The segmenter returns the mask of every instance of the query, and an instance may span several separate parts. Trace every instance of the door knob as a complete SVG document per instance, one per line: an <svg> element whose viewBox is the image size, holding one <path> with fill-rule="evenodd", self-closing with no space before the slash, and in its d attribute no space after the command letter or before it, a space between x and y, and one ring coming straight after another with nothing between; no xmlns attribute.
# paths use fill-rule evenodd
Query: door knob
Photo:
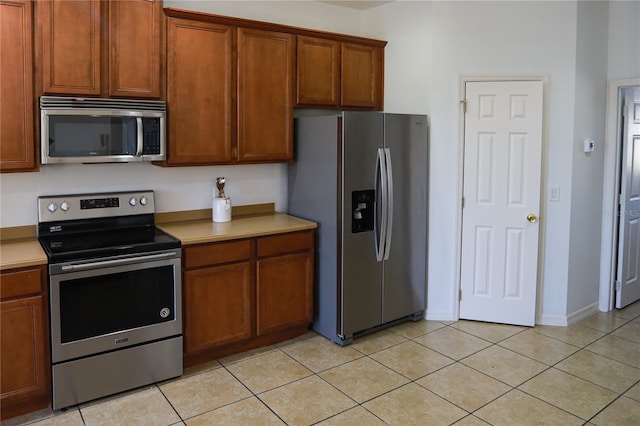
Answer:
<svg viewBox="0 0 640 426"><path fill-rule="evenodd" d="M531 223L535 223L537 220L537 216L534 214L531 213L526 216L527 220Z"/></svg>

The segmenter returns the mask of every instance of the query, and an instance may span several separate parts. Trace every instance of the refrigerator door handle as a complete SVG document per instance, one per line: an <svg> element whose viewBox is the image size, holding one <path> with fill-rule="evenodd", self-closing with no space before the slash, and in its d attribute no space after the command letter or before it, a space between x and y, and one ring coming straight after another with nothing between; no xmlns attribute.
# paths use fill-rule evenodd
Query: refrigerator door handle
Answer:
<svg viewBox="0 0 640 426"><path fill-rule="evenodd" d="M393 203L394 199L393 180L391 153L389 148L385 148L386 173L387 175L387 194L388 192L387 201L387 225L386 238L384 244L384 260L388 260L391 248L391 243L393 224L393 212L394 208Z"/></svg>
<svg viewBox="0 0 640 426"><path fill-rule="evenodd" d="M384 149L380 148L377 151L377 158L375 176L375 181L376 201L379 193L381 196L381 208L376 207L374 211L376 216L377 216L379 210L381 213L381 222L378 229L378 217L375 217L374 222L374 236L377 262L383 261L388 223L388 202L387 175L385 155Z"/></svg>

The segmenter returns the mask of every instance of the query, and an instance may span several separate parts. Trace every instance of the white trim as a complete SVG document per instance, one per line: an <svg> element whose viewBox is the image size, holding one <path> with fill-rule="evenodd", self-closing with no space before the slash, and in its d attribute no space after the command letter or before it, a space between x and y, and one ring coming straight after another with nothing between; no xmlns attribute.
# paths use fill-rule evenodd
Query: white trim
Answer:
<svg viewBox="0 0 640 426"><path fill-rule="evenodd" d="M460 82L459 93L459 100L464 100L466 95L465 88L467 82L512 81L539 81L543 83L542 139L540 197L540 210L539 215L540 219L536 302L536 324L544 324L541 304L542 300L544 268L544 253L546 231L547 193L548 133L547 117L548 105L548 75L542 76L484 76L462 75L458 78ZM455 247L456 257L455 283L453 287L452 303L454 320L459 320L459 294L461 286L461 258L462 236L462 204L458 201L456 211L456 219L457 227ZM463 195L464 143L464 112L460 104L459 113L459 150L458 173L457 200L461 201ZM566 326L566 319L563 319L564 322Z"/></svg>
<svg viewBox="0 0 640 426"><path fill-rule="evenodd" d="M601 237L600 276L598 309L603 312L608 312L612 310L614 305L614 286L616 271L616 263L612 260L616 257L617 248L616 244L617 216L615 212L617 208L617 195L615 190L618 186L619 176L618 160L621 150L618 136L619 132L620 89L632 86L640 86L640 78L613 80L608 83L605 136L603 190L603 213Z"/></svg>
<svg viewBox="0 0 640 426"><path fill-rule="evenodd" d="M578 323L579 322L598 312L599 310L598 303L594 303L567 316L551 315L544 315L539 318L538 325L553 326L566 326Z"/></svg>
<svg viewBox="0 0 640 426"><path fill-rule="evenodd" d="M568 325L566 316L552 315L542 315L536 320L536 325L551 326L562 326L564 327Z"/></svg>
<svg viewBox="0 0 640 426"><path fill-rule="evenodd" d="M595 313L599 312L598 303L594 303L587 306L575 312L568 315L567 320L567 325L575 324L587 318Z"/></svg>
<svg viewBox="0 0 640 426"><path fill-rule="evenodd" d="M430 310L425 312L425 320L440 321L456 321L459 319L456 317L452 316L452 312L444 311L434 311Z"/></svg>

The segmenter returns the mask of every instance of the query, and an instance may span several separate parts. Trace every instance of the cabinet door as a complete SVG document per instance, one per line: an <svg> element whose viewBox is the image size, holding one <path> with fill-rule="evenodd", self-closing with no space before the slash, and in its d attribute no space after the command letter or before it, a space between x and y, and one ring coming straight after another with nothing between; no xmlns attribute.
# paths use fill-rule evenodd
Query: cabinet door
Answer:
<svg viewBox="0 0 640 426"><path fill-rule="evenodd" d="M110 0L109 8L109 96L116 96L142 98L157 98L161 97L160 80L161 32L162 16L162 0Z"/></svg>
<svg viewBox="0 0 640 426"><path fill-rule="evenodd" d="M257 261L257 334L259 335L288 328L292 326L308 324L312 322L313 302L313 255L309 251L285 256L278 256L264 259Z"/></svg>
<svg viewBox="0 0 640 426"><path fill-rule="evenodd" d="M297 36L297 96L296 101L297 105L313 105L338 106L340 99L340 42L319 38Z"/></svg>
<svg viewBox="0 0 640 426"><path fill-rule="evenodd" d="M295 48L295 37L290 34L242 28L238 28L238 114L237 161L244 162L289 161L293 159L293 88Z"/></svg>
<svg viewBox="0 0 640 426"><path fill-rule="evenodd" d="M234 31L232 27L180 19L168 18L167 63L168 145L168 164L199 165L229 163L232 158L233 98L233 41Z"/></svg>
<svg viewBox="0 0 640 426"><path fill-rule="evenodd" d="M95 0L69 1L65 0L39 1L37 7L40 12L42 27L42 56L43 92L47 94L57 94L100 95L101 87L101 1Z"/></svg>
<svg viewBox="0 0 640 426"><path fill-rule="evenodd" d="M10 2L0 1L0 157L0 170L5 171L20 171L36 169L33 118L34 114L32 29L33 25L32 4L30 0L19 0Z"/></svg>
<svg viewBox="0 0 640 426"><path fill-rule="evenodd" d="M190 354L224 344L248 338L252 335L252 289L251 264L246 262L232 264L188 271L184 273L184 279L185 353Z"/></svg>
<svg viewBox="0 0 640 426"><path fill-rule="evenodd" d="M342 75L341 92L343 106L372 108L382 110L383 106L384 48L378 47L347 43L342 43L341 58Z"/></svg>
<svg viewBox="0 0 640 426"><path fill-rule="evenodd" d="M45 341L43 328L43 296L36 296L0 302L0 331L1 347L0 366L2 373L0 380L1 395L0 400L4 410L13 403L45 395L48 393L48 381L49 369L44 347Z"/></svg>

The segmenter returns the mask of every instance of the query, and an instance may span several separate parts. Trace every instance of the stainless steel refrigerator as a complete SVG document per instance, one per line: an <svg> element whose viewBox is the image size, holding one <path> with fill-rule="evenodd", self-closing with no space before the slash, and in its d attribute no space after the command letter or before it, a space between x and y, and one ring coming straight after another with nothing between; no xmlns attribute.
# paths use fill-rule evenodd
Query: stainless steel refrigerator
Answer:
<svg viewBox="0 0 640 426"><path fill-rule="evenodd" d="M400 321L422 319L426 301L428 134L428 116L374 112L342 112L295 118L295 160L288 168L288 213L318 222L317 239L315 309L313 329L341 345L349 344L360 335Z"/></svg>

